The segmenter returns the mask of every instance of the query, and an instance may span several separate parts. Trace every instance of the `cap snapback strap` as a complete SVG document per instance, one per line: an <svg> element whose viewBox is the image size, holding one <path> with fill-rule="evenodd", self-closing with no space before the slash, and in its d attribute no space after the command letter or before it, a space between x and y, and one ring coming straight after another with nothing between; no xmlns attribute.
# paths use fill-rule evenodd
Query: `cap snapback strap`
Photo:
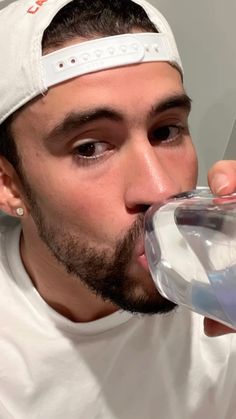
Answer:
<svg viewBox="0 0 236 419"><path fill-rule="evenodd" d="M136 33L134 34L125 34L101 38L88 41L73 45L50 53L42 57L42 65L44 70L45 84L48 87L52 86L72 78L98 71L137 63L157 61L166 61L174 63L181 69L181 65L178 61L177 55L171 46L167 34L159 33Z"/></svg>

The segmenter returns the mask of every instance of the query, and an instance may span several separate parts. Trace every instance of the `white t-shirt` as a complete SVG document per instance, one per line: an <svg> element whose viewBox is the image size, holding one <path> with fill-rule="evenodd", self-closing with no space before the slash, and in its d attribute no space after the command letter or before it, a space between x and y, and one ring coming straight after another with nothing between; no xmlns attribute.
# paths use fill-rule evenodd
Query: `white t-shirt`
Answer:
<svg viewBox="0 0 236 419"><path fill-rule="evenodd" d="M75 323L62 316L49 307L36 291L23 267L19 253L20 227L14 219L4 216L1 220L0 236L0 419L199 419L232 419L236 417L236 334L213 338L206 337L203 332L203 317L181 308L167 315L141 316L122 312L118 312L100 320L88 323Z"/></svg>

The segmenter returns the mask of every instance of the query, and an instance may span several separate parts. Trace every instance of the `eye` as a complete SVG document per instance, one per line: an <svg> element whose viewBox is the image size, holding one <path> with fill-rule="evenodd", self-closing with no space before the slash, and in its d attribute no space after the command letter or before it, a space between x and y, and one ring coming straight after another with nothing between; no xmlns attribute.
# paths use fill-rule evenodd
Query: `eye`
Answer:
<svg viewBox="0 0 236 419"><path fill-rule="evenodd" d="M97 159L99 159L106 155L111 149L112 151L112 147L109 143L91 140L86 140L74 146L73 151L73 155L78 159L86 161L93 161Z"/></svg>
<svg viewBox="0 0 236 419"><path fill-rule="evenodd" d="M159 127L155 129L151 132L151 135L150 140L153 142L171 142L176 140L183 131L184 129L185 128L179 125L167 125L165 126Z"/></svg>

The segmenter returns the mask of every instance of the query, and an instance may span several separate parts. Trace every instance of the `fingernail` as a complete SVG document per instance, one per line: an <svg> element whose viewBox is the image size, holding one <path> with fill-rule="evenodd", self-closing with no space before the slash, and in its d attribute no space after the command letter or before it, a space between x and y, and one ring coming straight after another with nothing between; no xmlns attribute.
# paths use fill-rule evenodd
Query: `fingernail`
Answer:
<svg viewBox="0 0 236 419"><path fill-rule="evenodd" d="M229 185L228 177L224 174L218 174L216 175L215 175L212 181L211 186L212 189L215 194L218 194L224 192L224 190L226 190Z"/></svg>

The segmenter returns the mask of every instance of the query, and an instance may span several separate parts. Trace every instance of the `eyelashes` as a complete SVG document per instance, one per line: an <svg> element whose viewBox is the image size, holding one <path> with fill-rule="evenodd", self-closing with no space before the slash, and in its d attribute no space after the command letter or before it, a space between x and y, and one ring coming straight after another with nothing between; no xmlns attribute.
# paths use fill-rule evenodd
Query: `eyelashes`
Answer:
<svg viewBox="0 0 236 419"><path fill-rule="evenodd" d="M115 147L107 142L94 140L92 139L87 139L80 142L73 149L72 153L74 157L81 165L92 164L101 160L108 156L114 148Z"/></svg>
<svg viewBox="0 0 236 419"><path fill-rule="evenodd" d="M150 141L153 143L170 143L175 142L186 129L187 128L182 125L177 124L175 125L167 125L160 127L157 128L152 131L150 137Z"/></svg>

